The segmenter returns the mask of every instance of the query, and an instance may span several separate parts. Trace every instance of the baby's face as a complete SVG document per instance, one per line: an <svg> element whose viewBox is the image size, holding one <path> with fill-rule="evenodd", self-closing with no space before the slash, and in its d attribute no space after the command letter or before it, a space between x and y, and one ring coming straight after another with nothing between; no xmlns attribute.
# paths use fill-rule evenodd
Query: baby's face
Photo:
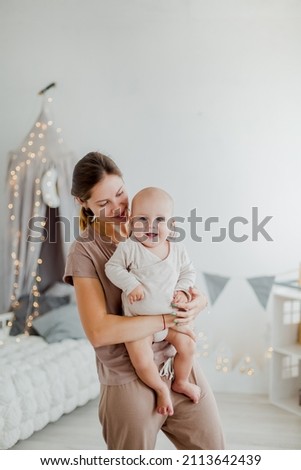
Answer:
<svg viewBox="0 0 301 470"><path fill-rule="evenodd" d="M161 197L161 195L154 194L146 197L141 197L132 205L131 222L132 232L137 240L141 242L145 246L151 248L165 242L171 231L172 204L167 198Z"/></svg>

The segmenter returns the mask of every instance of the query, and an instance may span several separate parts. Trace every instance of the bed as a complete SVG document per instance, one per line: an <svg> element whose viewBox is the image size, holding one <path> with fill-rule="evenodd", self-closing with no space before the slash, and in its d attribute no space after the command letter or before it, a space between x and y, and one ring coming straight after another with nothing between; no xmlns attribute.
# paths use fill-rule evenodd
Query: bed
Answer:
<svg viewBox="0 0 301 470"><path fill-rule="evenodd" d="M34 433L45 427L48 423L57 421L63 414L72 412L76 407L86 404L89 400L94 399L99 395L99 383L96 370L94 350L88 341L78 329L78 324L76 334L70 334L69 320L65 319L77 315L74 307L70 309L70 305L60 308L48 315L43 316L37 328L39 335L31 335L19 334L15 336L9 336L12 314L0 314L0 449L9 449L20 440L26 439ZM75 338L67 338L66 331ZM63 324L57 318L64 319Z"/></svg>

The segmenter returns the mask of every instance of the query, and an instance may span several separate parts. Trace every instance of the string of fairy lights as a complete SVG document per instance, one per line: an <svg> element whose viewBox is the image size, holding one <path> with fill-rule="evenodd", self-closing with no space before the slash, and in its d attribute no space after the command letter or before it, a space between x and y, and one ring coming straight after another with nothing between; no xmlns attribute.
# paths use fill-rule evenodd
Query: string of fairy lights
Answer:
<svg viewBox="0 0 301 470"><path fill-rule="evenodd" d="M210 341L204 331L199 331L197 338L197 343L198 349L197 356L201 358L208 359L210 355L214 354L215 369L217 373L225 374L229 374L233 370L232 363L232 356L230 348L224 345L218 347L215 351L211 351ZM256 372L256 367L253 359L250 354L245 354L240 362L238 369L240 374L250 377L254 376ZM273 350L271 346L266 349L265 355L265 359L271 359Z"/></svg>
<svg viewBox="0 0 301 470"><path fill-rule="evenodd" d="M44 111L45 99L48 104L52 103L53 98L44 96L42 111L39 117L25 141L18 150L12 156L12 163L9 178L9 197L8 208L11 227L12 246L11 257L13 268L13 275L12 292L10 296L10 308L13 312L19 307L20 283L20 273L24 266L21 259L20 246L20 238L27 236L27 233L21 233L20 226L20 199L25 196L20 192L22 181L26 176L28 169L37 159L42 168L40 173L46 175L43 179L44 187L42 187L41 177L36 177L32 188L33 194L32 212L31 217L43 216L44 220L39 220L35 221L35 225L45 229L46 221L46 202L51 208L51 197L52 185L55 184L52 175L52 169L48 167L51 163L48 156L47 139L46 140L48 130L54 126L53 120L47 119L47 115ZM27 237L28 248L32 254L36 254L34 266L31 272L30 307L26 320L26 324L24 333L27 334L32 325L33 319L39 316L39 301L40 293L39 286L42 280L40 270L43 260L40 255L41 251L41 246L45 239L45 235L41 234L38 240L31 241ZM61 128L56 128L57 141L59 145L63 143L63 139L61 135Z"/></svg>

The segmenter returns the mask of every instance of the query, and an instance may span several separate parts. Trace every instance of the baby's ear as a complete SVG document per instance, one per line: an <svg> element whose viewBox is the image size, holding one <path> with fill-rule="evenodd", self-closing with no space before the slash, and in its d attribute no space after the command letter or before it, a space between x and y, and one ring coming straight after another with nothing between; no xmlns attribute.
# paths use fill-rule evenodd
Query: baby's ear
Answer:
<svg viewBox="0 0 301 470"><path fill-rule="evenodd" d="M168 221L168 228L172 231L174 230L176 222L174 217L171 217Z"/></svg>
<svg viewBox="0 0 301 470"><path fill-rule="evenodd" d="M168 225L169 233L168 239L171 241L174 241L175 237L175 220L174 218L170 218L168 221Z"/></svg>
<svg viewBox="0 0 301 470"><path fill-rule="evenodd" d="M130 233L132 234L134 225L135 218L129 214L128 223Z"/></svg>
<svg viewBox="0 0 301 470"><path fill-rule="evenodd" d="M129 225L132 225L133 221L133 215L132 217L131 213L128 214L128 219Z"/></svg>

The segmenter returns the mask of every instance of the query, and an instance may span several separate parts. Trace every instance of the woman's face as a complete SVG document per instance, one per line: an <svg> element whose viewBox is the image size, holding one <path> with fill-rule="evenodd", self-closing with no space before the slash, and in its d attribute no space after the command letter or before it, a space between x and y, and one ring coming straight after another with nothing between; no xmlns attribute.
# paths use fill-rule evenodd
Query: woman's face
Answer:
<svg viewBox="0 0 301 470"><path fill-rule="evenodd" d="M128 195L122 178L116 175L107 175L91 189L91 196L86 202L86 207L91 209L94 215L100 219L98 220L106 220L109 218L111 222L126 222L128 215Z"/></svg>

